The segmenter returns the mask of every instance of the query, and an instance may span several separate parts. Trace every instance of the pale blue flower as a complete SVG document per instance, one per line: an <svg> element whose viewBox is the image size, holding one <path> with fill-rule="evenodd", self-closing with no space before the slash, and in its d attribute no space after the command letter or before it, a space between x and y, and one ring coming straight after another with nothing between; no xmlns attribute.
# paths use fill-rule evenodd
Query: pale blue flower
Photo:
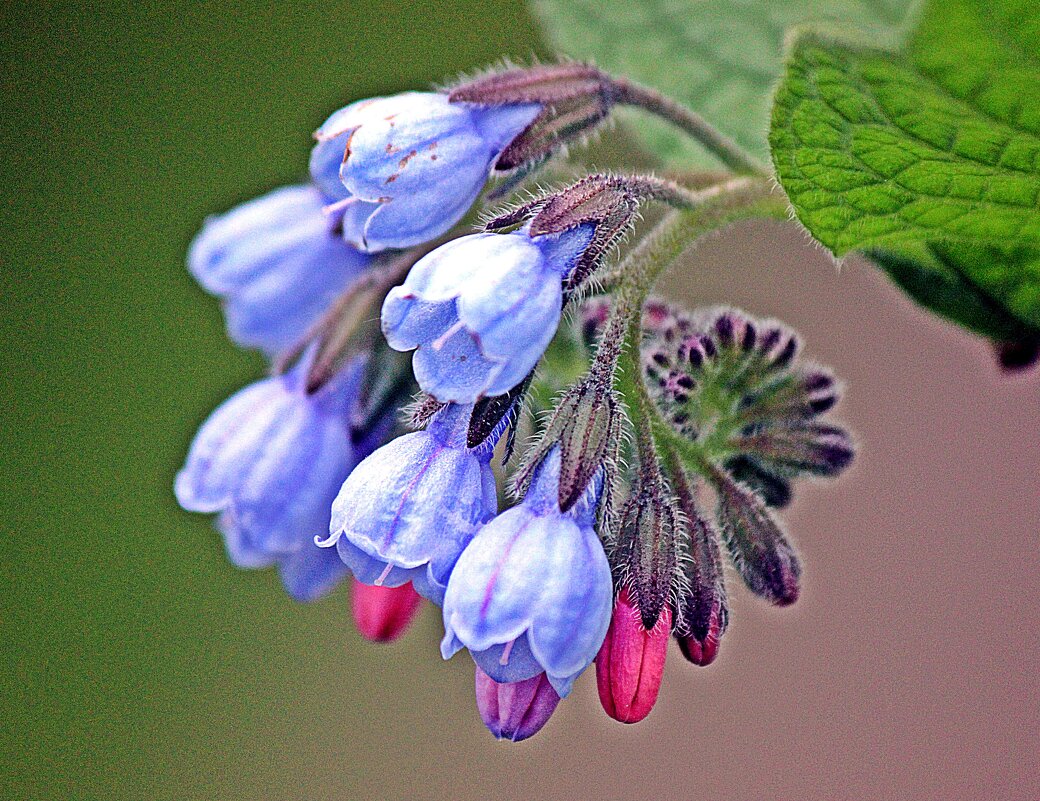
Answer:
<svg viewBox="0 0 1040 801"><path fill-rule="evenodd" d="M369 264L372 258L347 244L332 229L323 209L327 201L314 186L287 186L241 205L224 214L209 218L191 245L188 261L189 269L203 287L223 300L230 339L243 346L257 348L272 356L296 343Z"/></svg>
<svg viewBox="0 0 1040 801"><path fill-rule="evenodd" d="M330 536L319 544L326 548L334 545L357 579L366 584L398 586L410 580L418 593L439 604L454 563L479 526L492 517L497 509L497 496L490 461L496 436L475 450L465 446L471 407L451 405L437 413L426 430L407 434L384 445L360 463L344 483L332 507Z"/></svg>
<svg viewBox="0 0 1040 801"><path fill-rule="evenodd" d="M506 234L482 233L461 237L441 246L415 264L402 286L392 289L382 307L381 324L389 345L399 351L416 349L412 367L421 388L441 401L472 403L481 397L504 394L522 381L539 360L558 328L563 302L562 280L570 271L592 238L592 225L586 225L557 234L531 237L525 229Z"/></svg>
<svg viewBox="0 0 1040 801"><path fill-rule="evenodd" d="M371 253L390 248L405 248L432 240L458 222L480 194L499 155L539 114L542 107L535 103L488 106L449 102L446 93L407 92L402 94L359 101L335 112L314 134L318 142L311 153L310 170L314 182L335 201L345 240Z"/></svg>
<svg viewBox="0 0 1040 801"><path fill-rule="evenodd" d="M561 513L558 502L560 455L556 448L544 459L522 503L502 513L482 528L461 555L449 580L443 603L445 635L440 648L445 659L466 646L481 669L497 682L519 682L544 672L560 696L567 695L575 678L593 661L605 637L610 620L613 597L611 571L602 546L594 530L595 510L603 481L600 473L581 500L567 513Z"/></svg>
<svg viewBox="0 0 1040 801"><path fill-rule="evenodd" d="M347 571L313 543L328 528L332 500L360 457L351 438L349 418L358 396L366 360L356 359L315 394L308 394L303 385L310 357L309 353L289 374L264 379L241 390L218 407L198 431L174 486L179 505L190 511L219 514L218 522L230 560L243 569L278 565L286 589L297 599L308 600L328 591Z"/></svg>

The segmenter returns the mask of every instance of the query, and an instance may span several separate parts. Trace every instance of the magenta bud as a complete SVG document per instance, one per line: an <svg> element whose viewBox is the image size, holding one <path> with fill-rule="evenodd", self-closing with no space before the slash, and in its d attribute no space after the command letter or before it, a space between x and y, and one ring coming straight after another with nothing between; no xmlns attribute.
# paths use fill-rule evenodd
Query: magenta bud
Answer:
<svg viewBox="0 0 1040 801"><path fill-rule="evenodd" d="M544 672L523 681L507 683L497 683L477 666L475 676L475 692L478 710L485 726L496 738L518 742L534 735L546 724L561 698L550 684Z"/></svg>
<svg viewBox="0 0 1040 801"><path fill-rule="evenodd" d="M682 655L690 662L699 666L706 667L714 661L717 655L722 635L725 631L727 620L727 611L721 602L717 601L711 611L706 630L702 633L692 633L676 636Z"/></svg>
<svg viewBox="0 0 1040 801"><path fill-rule="evenodd" d="M597 687L602 706L610 717L622 723L637 723L648 715L656 702L662 678L673 614L669 606L664 607L655 625L649 631L644 627L643 616L631 598L627 587L623 587L617 599L608 632L596 660Z"/></svg>
<svg viewBox="0 0 1040 801"><path fill-rule="evenodd" d="M366 585L355 579L353 583L352 598L352 611L355 624L361 635L369 641L382 643L394 641L402 635L416 616L420 607L421 597L413 588L410 582L397 587Z"/></svg>

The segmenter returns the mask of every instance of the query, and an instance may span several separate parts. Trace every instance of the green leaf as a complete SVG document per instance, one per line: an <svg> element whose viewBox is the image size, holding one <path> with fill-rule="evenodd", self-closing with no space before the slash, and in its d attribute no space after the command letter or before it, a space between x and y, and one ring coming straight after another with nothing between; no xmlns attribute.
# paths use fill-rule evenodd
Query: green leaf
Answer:
<svg viewBox="0 0 1040 801"><path fill-rule="evenodd" d="M990 97L984 105L971 90L959 99L898 56L839 44L810 32L797 37L785 77L777 93L770 139L776 171L799 219L817 239L839 256L850 250L940 239L1000 243L1011 246L1040 244L1040 115L1018 112L1011 97ZM1033 87L1022 91L1040 104L1040 71ZM989 110L998 103L1006 103L1006 121Z"/></svg>
<svg viewBox="0 0 1040 801"><path fill-rule="evenodd" d="M790 198L796 216L817 239L839 256L855 249L864 250L917 302L968 328L1003 342L1040 331L1040 5L1034 0L945 0L929 4L903 56L846 44L809 31L795 37L774 105L770 140L777 177Z"/></svg>
<svg viewBox="0 0 1040 801"><path fill-rule="evenodd" d="M809 21L826 21L869 31L872 42L894 46L900 43L913 0L720 0L689 2L672 0L532 0L553 45L572 57L593 60L600 68L648 84L691 107L755 155L763 159L768 155L766 137L771 90L781 72L783 36L790 26ZM718 166L706 153L667 125L641 114L629 119L654 154L673 164L685 166Z"/></svg>
<svg viewBox="0 0 1040 801"><path fill-rule="evenodd" d="M1040 309L1040 252L1022 249L1011 251L966 245L935 245L919 244L905 247L900 252L880 250L868 251L867 255L876 263L914 300L929 310L983 336L1002 342L1017 341L1040 335L1040 322L1034 310ZM967 277L972 270L980 270L993 276L992 286L1000 287L999 277L1024 273L1032 275L1033 300L1020 304L1033 310L1032 315L1017 316L1008 310L1014 304L998 292L988 293L975 281Z"/></svg>

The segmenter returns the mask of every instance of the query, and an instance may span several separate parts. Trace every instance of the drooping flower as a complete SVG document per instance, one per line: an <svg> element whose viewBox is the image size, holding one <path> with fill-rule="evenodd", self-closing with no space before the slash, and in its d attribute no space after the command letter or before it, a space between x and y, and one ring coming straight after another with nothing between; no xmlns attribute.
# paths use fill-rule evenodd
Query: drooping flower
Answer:
<svg viewBox="0 0 1040 801"><path fill-rule="evenodd" d="M332 232L323 207L327 201L315 187L300 185L281 188L241 205L224 214L209 218L191 246L187 263L192 274L205 289L223 299L229 337L241 346L257 348L271 356L295 344L369 264L371 257L358 251Z"/></svg>
<svg viewBox="0 0 1040 801"><path fill-rule="evenodd" d="M602 706L610 717L624 723L635 723L644 719L650 712L656 701L662 680L668 645L671 637L672 611L668 606L663 608L660 619L649 629L645 628L640 608L633 600L627 586L622 588L616 601L609 629L596 660L597 687Z"/></svg>
<svg viewBox="0 0 1040 801"><path fill-rule="evenodd" d="M241 568L254 568L278 565L287 591L300 600L311 600L334 586L346 571L314 545L314 537L327 530L330 506L341 483L355 466L358 454L352 442L348 417L358 395L366 361L358 357L314 395L305 391L304 380L310 357L306 356L286 375L275 376L247 386L222 404L199 429L175 483L175 494L181 506L190 511L219 514L218 522L231 561Z"/></svg>
<svg viewBox="0 0 1040 801"><path fill-rule="evenodd" d="M581 500L568 513L561 512L558 499L560 456L556 449L545 458L521 504L506 511L484 526L461 555L450 577L444 599L445 636L440 647L445 659L466 646L481 669L497 682L514 682L532 678L543 671L560 697L567 695L575 678L595 659L609 624L612 604L612 576L606 556L594 529L596 507L602 487L602 475L598 476Z"/></svg>
<svg viewBox="0 0 1040 801"><path fill-rule="evenodd" d="M413 266L404 284L390 291L382 308L382 328L391 347L403 351L416 349L412 366L419 386L439 400L470 404L483 396L502 395L520 383L537 363L558 328L563 302L562 281L588 244L594 232L592 225L583 225L557 234L531 237L525 228L508 234L481 233L462 237L436 249Z"/></svg>
<svg viewBox="0 0 1040 801"><path fill-rule="evenodd" d="M409 582L396 587L368 585L354 579L352 589L352 615L359 633L366 639L373 642L392 642L402 635L414 619L420 608L422 599ZM334 560L345 569L336 551L327 549L317 549L325 556Z"/></svg>
<svg viewBox="0 0 1040 801"><path fill-rule="evenodd" d="M548 721L560 701L560 697L543 672L531 678L516 682L497 682L476 665L475 672L475 693L479 713L486 727L496 738L517 742L527 739L541 730Z"/></svg>
<svg viewBox="0 0 1040 801"><path fill-rule="evenodd" d="M313 180L334 202L345 240L367 252L414 246L433 239L458 222L480 194L499 155L538 115L543 107L536 102L489 105L450 101L447 94L435 92L409 92L354 102L331 115L315 133L316 144L311 154L310 169Z"/></svg>
<svg viewBox="0 0 1040 801"><path fill-rule="evenodd" d="M332 506L330 535L319 543L324 547L335 546L341 558L362 583L395 587L411 581L418 593L440 604L452 567L479 527L496 513L497 495L490 461L496 437L477 448L468 448L466 442L471 406L450 405L435 414L427 430L406 434L383 446L361 462L344 483Z"/></svg>

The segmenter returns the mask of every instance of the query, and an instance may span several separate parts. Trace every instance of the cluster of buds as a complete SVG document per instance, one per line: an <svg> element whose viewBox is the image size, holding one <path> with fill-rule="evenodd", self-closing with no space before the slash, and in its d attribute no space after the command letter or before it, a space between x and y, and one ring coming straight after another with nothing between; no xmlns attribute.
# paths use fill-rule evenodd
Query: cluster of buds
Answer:
<svg viewBox="0 0 1040 801"><path fill-rule="evenodd" d="M588 305L581 330L597 342L592 360L564 311L578 306L648 200L691 209L704 198L653 176L594 175L495 213L476 234L455 229L492 178L506 177L497 192L508 191L567 143L586 136L620 103L642 103L647 93L584 64L564 64L492 73L441 92L414 92L356 102L332 114L316 132L308 183L284 188L208 221L192 245L188 265L203 287L222 298L231 339L272 359L272 375L241 390L214 411L195 437L174 489L184 509L215 515L231 562L242 568L276 567L287 591L301 602L320 598L350 576L356 627L371 642L392 642L406 630L426 599L442 609L444 659L465 649L474 661L477 706L486 725L497 737L519 741L537 732L593 661L604 707L613 718L631 723L646 717L656 698L669 638L674 635L688 660L704 666L713 660L728 617L717 531L751 590L783 604L797 595L798 562L770 510L788 499L793 476L834 474L852 458L847 434L816 420L838 397L828 373L797 366L794 335L734 313L690 318L659 304L648 306L643 356L651 415L688 446L682 464L642 441L632 470L622 455L633 423L631 399L617 394L622 337L603 323L623 317ZM553 377L538 374L546 352L565 339L579 379L560 392L547 419L528 414L530 398L552 396ZM534 426L534 439L514 466L512 452L522 426ZM706 489L716 494L715 520L701 512ZM503 482L512 488L511 501L501 508Z"/></svg>
<svg viewBox="0 0 1040 801"><path fill-rule="evenodd" d="M778 322L757 320L734 309L709 309L690 315L657 300L645 307L641 362L644 382L665 430L661 450L667 450L671 436L682 442L681 459L674 452L659 465L640 454L640 467L631 478L630 498L621 515L611 555L617 588L614 618L596 665L603 708L618 721L635 722L649 714L661 682L666 642L673 634L685 659L704 667L715 660L729 617L720 542L724 543L732 565L752 592L781 607L797 601L801 565L773 510L791 502L791 481L799 476L833 477L850 465L854 451L847 431L819 420L839 399L839 386L827 370L800 360L798 336ZM584 307L583 331L593 338L603 331L604 303L595 301ZM715 513L705 511L713 500Z"/></svg>

